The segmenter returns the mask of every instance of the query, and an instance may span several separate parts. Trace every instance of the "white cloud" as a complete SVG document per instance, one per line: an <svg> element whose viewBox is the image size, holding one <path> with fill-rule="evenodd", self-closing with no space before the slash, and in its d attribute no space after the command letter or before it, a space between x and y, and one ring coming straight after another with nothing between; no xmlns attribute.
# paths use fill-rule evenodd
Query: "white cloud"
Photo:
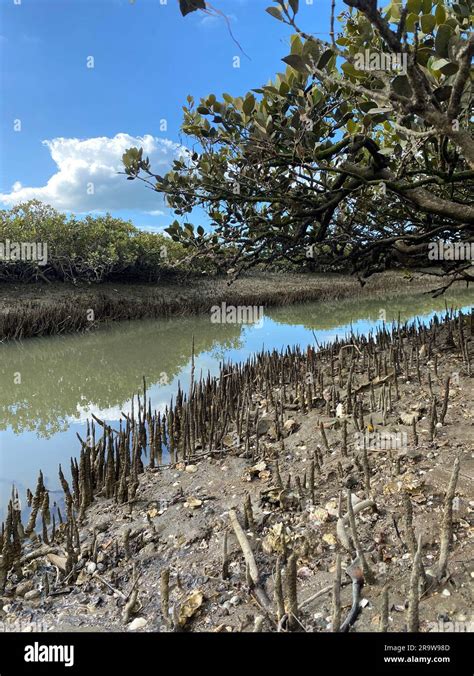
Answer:
<svg viewBox="0 0 474 676"><path fill-rule="evenodd" d="M126 176L117 173L124 171L121 159L126 149L132 147L143 147L144 155L150 158L152 172L162 175L170 169L174 159L183 155L187 151L184 147L169 140L146 135L142 137L135 137L122 132L112 137L97 137L84 140L73 138L58 138L43 141L57 167L56 173L52 175L44 186L34 187L23 186L19 180L15 181L10 193L0 194L0 201L9 206L31 199L38 199L60 210L81 213L93 211L137 210L158 215L160 206L164 206L163 199L159 194L150 189L140 180L127 181Z"/></svg>

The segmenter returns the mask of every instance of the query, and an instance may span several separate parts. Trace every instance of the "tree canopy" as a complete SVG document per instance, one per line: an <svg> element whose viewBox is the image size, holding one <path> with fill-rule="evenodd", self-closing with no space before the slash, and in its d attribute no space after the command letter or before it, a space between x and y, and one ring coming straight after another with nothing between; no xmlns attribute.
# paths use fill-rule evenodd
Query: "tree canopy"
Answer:
<svg viewBox="0 0 474 676"><path fill-rule="evenodd" d="M268 83L239 96L209 94L198 102L188 96L182 129L191 139L188 157L177 161L165 176L156 175L140 149L130 148L123 157L128 179L140 178L164 196L177 215L187 219L196 207L204 208L212 224L212 231L175 220L168 230L172 238L187 245L197 255L206 254L218 259L224 247L232 247L231 269L237 271L259 263L269 264L283 259L302 264L310 259L334 269L351 267L362 278L392 265L426 265L428 243L436 239L471 240L474 233L474 144L472 111L474 38L469 0L394 0L380 10L376 0L344 0L347 9L335 18L333 1L329 42L322 41L298 25L299 0L276 0L266 12L292 29L290 53L283 58L284 68ZM454 279L474 280L468 261L444 262L443 267ZM207 8L207 2L181 0L182 14Z"/></svg>

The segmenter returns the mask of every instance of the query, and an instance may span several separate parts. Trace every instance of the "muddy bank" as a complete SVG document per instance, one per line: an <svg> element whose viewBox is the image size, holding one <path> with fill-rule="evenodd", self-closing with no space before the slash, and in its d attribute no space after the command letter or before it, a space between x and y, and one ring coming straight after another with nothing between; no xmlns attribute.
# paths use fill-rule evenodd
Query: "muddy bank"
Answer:
<svg viewBox="0 0 474 676"><path fill-rule="evenodd" d="M230 284L227 278L208 279L194 278L178 283L163 283L155 285L125 284L76 285L68 284L51 284L17 285L4 283L0 284L0 340L16 339L91 330L104 323L123 320L191 315L209 313L212 307L224 303L234 306L259 306L268 307L301 302L382 297L386 299L397 295L431 291L437 283L425 275L413 274L408 277L402 273L390 272L372 276L363 287L354 277L332 274L298 275L284 272L248 275Z"/></svg>
<svg viewBox="0 0 474 676"><path fill-rule="evenodd" d="M451 625L472 630L474 561L474 443L473 318L436 320L429 329L405 329L313 350L259 356L241 367L224 366L220 379L195 383L190 397L182 391L163 418L155 413L144 392L133 414L116 430L91 423L79 463L72 465L72 480L63 483L68 507L60 517L41 481L31 502L37 517L21 525L13 503L2 541L3 590L0 607L4 627L88 631L330 631L352 618L350 631L434 631ZM355 615L351 616L353 580L363 584ZM355 529L350 525L349 504L353 506Z"/></svg>

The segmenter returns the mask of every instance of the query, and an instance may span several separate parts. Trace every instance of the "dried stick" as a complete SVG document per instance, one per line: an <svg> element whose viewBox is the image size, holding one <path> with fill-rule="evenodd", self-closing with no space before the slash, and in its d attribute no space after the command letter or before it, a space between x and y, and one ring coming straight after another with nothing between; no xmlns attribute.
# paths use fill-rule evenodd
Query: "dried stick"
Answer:
<svg viewBox="0 0 474 676"><path fill-rule="evenodd" d="M229 577L229 568L228 545L228 535L226 531L224 534L222 552L222 579L225 580Z"/></svg>
<svg viewBox="0 0 474 676"><path fill-rule="evenodd" d="M439 420L444 426L444 422L448 407L449 394L450 388L450 379L449 375L446 379L444 392L442 409L441 411Z"/></svg>
<svg viewBox="0 0 474 676"><path fill-rule="evenodd" d="M350 577L352 581L352 606L347 617L340 628L340 632L347 632L350 628L357 618L360 611L360 593L364 583L364 577L360 559L356 558L346 570L346 572Z"/></svg>
<svg viewBox="0 0 474 676"><path fill-rule="evenodd" d="M285 607L288 617L288 627L290 631L294 631L299 627L298 616L297 589L296 555L292 553L289 558L285 570L284 584L285 592Z"/></svg>
<svg viewBox="0 0 474 676"><path fill-rule="evenodd" d="M169 588L170 572L169 568L166 568L161 571L160 580L161 607L161 613L164 621L168 626L170 622L169 607Z"/></svg>
<svg viewBox="0 0 474 676"><path fill-rule="evenodd" d="M346 530L346 526L349 521L349 515L348 513L342 517L338 518L336 530L338 538L343 547L350 553L352 553L352 549L348 535ZM374 507L376 503L372 500L364 500L353 506L353 511L354 515L358 514L361 511L369 507Z"/></svg>
<svg viewBox="0 0 474 676"><path fill-rule="evenodd" d="M368 564L362 549L357 532L357 527L355 519L354 510L352 504L352 494L350 490L348 490L347 499L347 503L348 513L354 547L356 551L357 555L360 560L365 580L370 583L374 580L374 576Z"/></svg>
<svg viewBox="0 0 474 676"><path fill-rule="evenodd" d="M278 557L276 564L274 597L275 595L275 603L277 610L277 622L280 622L285 613L282 584L281 568L282 566L281 558Z"/></svg>
<svg viewBox="0 0 474 676"><path fill-rule="evenodd" d="M454 462L453 470L451 476L444 502L444 509L441 533L440 552L439 556L437 577L439 582L446 574L449 551L452 543L453 529L452 519L453 513L453 502L460 469L460 459L458 455Z"/></svg>
<svg viewBox="0 0 474 676"><path fill-rule="evenodd" d="M419 603L420 597L419 590L421 559L421 535L418 539L418 543L415 556L414 557L412 571L410 580L409 595L408 618L408 632L419 632Z"/></svg>
<svg viewBox="0 0 474 676"><path fill-rule="evenodd" d="M341 555L339 550L336 555L335 577L334 577L332 601L333 601L332 626L332 632L338 632L340 628L341 618L341 601L340 597L341 585Z"/></svg>
<svg viewBox="0 0 474 676"><path fill-rule="evenodd" d="M381 612L380 631L385 633L388 632L389 622L389 602L388 587L386 584L383 589L382 596L382 607Z"/></svg>
<svg viewBox="0 0 474 676"><path fill-rule="evenodd" d="M247 537L238 520L234 509L229 510L229 518L239 544L242 550L248 571L250 579L254 587L253 591L259 603L266 611L269 615L273 615L273 609L272 604L261 582L259 573L253 553Z"/></svg>

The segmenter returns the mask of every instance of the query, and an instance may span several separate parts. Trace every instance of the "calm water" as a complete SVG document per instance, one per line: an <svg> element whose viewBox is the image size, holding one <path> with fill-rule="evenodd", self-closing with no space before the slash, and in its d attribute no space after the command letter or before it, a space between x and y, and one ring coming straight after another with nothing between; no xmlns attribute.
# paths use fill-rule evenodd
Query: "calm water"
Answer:
<svg viewBox="0 0 474 676"><path fill-rule="evenodd" d="M474 293L467 290L436 299L420 295L386 301L378 299L353 305L349 302L313 303L268 310L259 325L212 324L208 316L116 324L91 334L35 339L21 343L0 346L0 518L14 483L23 495L28 486L33 490L39 469L43 470L46 486L52 490L59 490L57 471L59 463L69 468L69 458L80 450L76 431L85 439L85 423L91 412L111 423L120 419L121 411L130 411L131 397L142 389L142 377L146 377L153 407L163 409L176 391L178 380L185 388L190 378L190 357L193 334L195 339L196 374L217 373L221 361L244 361L255 352L297 344L304 346L327 342L350 333L367 333L382 323L380 311L385 309L387 322L396 321L399 315L402 321L418 319L427 323L435 312L442 312L448 306L467 311L474 304Z"/></svg>

